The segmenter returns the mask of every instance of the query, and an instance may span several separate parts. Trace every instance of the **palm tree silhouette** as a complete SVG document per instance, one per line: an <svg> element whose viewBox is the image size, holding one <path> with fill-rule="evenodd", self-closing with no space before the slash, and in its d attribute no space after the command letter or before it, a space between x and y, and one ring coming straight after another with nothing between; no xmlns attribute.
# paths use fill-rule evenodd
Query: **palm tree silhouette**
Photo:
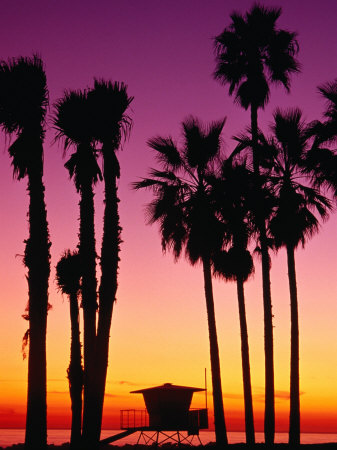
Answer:
<svg viewBox="0 0 337 450"><path fill-rule="evenodd" d="M29 295L27 308L28 314L24 317L29 320L28 394L27 401L26 431L25 444L27 449L41 449L46 447L47 441L46 414L46 333L48 302L48 283L50 271L50 245L44 193L43 174L43 144L45 133L45 117L48 104L48 93L45 73L42 60L36 55L32 57L21 57L12 59L7 62L2 61L0 65L0 123L3 130L9 135L16 134L16 139L10 146L8 150L11 157L14 177L20 180L27 176L28 180L29 206L29 237L25 242L24 264L29 271L27 276Z"/></svg>
<svg viewBox="0 0 337 450"><path fill-rule="evenodd" d="M89 446L92 441L90 425L95 419L94 417L96 400L95 395L95 382L96 322L97 299L96 260L94 219L94 198L93 185L102 177L93 146L92 115L87 98L87 93L79 91L66 91L63 98L57 101L55 105L56 113L54 119L54 125L57 131L57 139L64 139L64 147L66 151L73 144L77 150L71 155L65 166L74 180L75 186L81 197L79 204L80 212L79 250L82 266L82 284L81 288L84 323L84 396L83 419L83 431L82 435L84 444Z"/></svg>
<svg viewBox="0 0 337 450"><path fill-rule="evenodd" d="M71 327L71 342L70 363L67 371L68 375L72 414L71 437L70 443L71 447L77 449L80 443L81 437L82 405L83 375L79 321L79 313L78 298L81 286L80 282L82 275L82 270L79 253L66 250L62 256L56 266L56 281L58 286L62 293L69 296Z"/></svg>
<svg viewBox="0 0 337 450"><path fill-rule="evenodd" d="M281 13L281 8L267 8L256 3L245 15L235 12L231 14L232 23L219 35L215 39L216 61L215 79L219 80L222 84L229 84L229 95L235 94L235 100L247 110L250 106L254 173L256 178L256 196L260 197L260 165L258 147L258 109L263 108L269 99L270 93L269 83L280 83L289 91L290 79L290 74L299 71L299 64L295 58L298 48L295 33L276 28L276 23ZM263 293L265 336L265 443L270 444L274 443L275 425L274 380L272 309L270 286L270 259L268 253L268 241L266 232L265 217L257 215L262 261Z"/></svg>
<svg viewBox="0 0 337 450"><path fill-rule="evenodd" d="M105 204L102 245L101 250L101 278L99 290L99 312L96 345L96 360L95 367L96 385L98 390L96 402L95 423L91 424L97 443L100 436L108 358L111 321L114 302L116 298L119 256L121 237L120 239L121 228L119 223L117 185L117 180L120 175L120 168L116 153L120 146L122 139L128 136L133 122L126 112L134 98L127 95L127 86L123 83L100 80L95 80L94 89L88 92L88 100L93 116L92 126L95 140L102 143L103 167L103 175L105 186Z"/></svg>
<svg viewBox="0 0 337 450"><path fill-rule="evenodd" d="M230 159L223 162L221 177L211 180L213 193L220 214L226 226L225 246L230 246L229 250L221 250L213 255L213 268L214 274L226 280L236 280L241 336L241 350L244 393L246 444L255 444L254 421L250 369L248 336L245 306L244 283L254 271L253 261L247 247L252 232L252 228L249 218L249 199L253 184L252 175L244 163L234 165Z"/></svg>
<svg viewBox="0 0 337 450"><path fill-rule="evenodd" d="M319 91L326 101L327 105L324 114L326 120L323 122L319 121L315 121L310 124L308 135L315 137L312 147L307 153L306 162L307 167L313 175L313 180L316 185L320 185L329 188L332 192L333 196L337 198L337 150L330 147L336 142L337 136L337 79L332 82L327 83L319 87Z"/></svg>
<svg viewBox="0 0 337 450"><path fill-rule="evenodd" d="M276 248L285 247L287 252L287 258L291 313L291 359L290 382L290 411L289 444L297 446L300 442L300 411L299 368L299 338L298 303L294 251L300 243L304 246L308 238L318 231L319 223L313 212L317 213L322 219L326 218L331 203L314 188L308 186L308 178L306 185L302 167L308 147L308 135L301 111L297 108L286 111L276 110L272 127L275 136L272 142L276 149L272 173L273 184L277 197L277 207L269 226Z"/></svg>
<svg viewBox="0 0 337 450"><path fill-rule="evenodd" d="M196 118L190 117L182 123L184 142L182 148L178 148L171 137L166 138L156 137L148 141L148 145L156 151L156 155L162 170L151 169L150 177L134 184L134 189L149 188L153 191L155 198L147 207L148 220L150 224L159 222L163 251L172 250L175 260L179 258L184 248L186 257L192 265L201 262L203 267L204 283L209 333L216 442L220 445L228 443L225 423L221 383L219 354L215 319L211 269L212 255L222 244L223 226L216 216L212 205L209 199L209 186L207 182L207 176L214 172L214 164L220 153L220 138L225 120L211 123L208 127L203 126Z"/></svg>

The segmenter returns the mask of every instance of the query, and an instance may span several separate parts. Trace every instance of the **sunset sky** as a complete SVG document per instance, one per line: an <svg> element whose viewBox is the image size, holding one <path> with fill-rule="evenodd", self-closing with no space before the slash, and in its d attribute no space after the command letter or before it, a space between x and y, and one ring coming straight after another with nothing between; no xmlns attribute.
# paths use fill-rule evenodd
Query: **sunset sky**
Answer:
<svg viewBox="0 0 337 450"><path fill-rule="evenodd" d="M206 122L227 117L224 133L224 151L230 152L234 145L232 138L249 124L249 113L233 103L227 89L213 80L212 73L215 67L212 38L230 24L229 14L235 9L244 12L252 5L252 1L234 0L71 0L1 0L0 59L38 53L45 63L50 99L49 118L53 112L52 104L62 96L64 89L81 89L92 86L94 77L126 82L133 99L131 115L135 123L130 138L119 155L122 176L119 183L120 211L123 238L117 299L113 315L103 428L119 428L119 409L143 407L142 397L128 392L168 382L190 386L203 387L205 366L211 386L208 333L201 266L190 267L184 259L175 264L171 254L162 255L157 226L146 226L143 207L151 198L151 193L131 191L131 183L146 175L149 167L155 165L153 153L145 142L155 135L180 137L182 120L191 113ZM320 233L296 253L300 322L300 381L303 432L337 432L337 233L336 213L321 228ZM28 235L26 181L14 181L7 151L8 139L0 135L0 249L0 428L25 427L27 361L22 359L21 344L28 323L22 318L27 300L27 285L22 259L24 240ZM78 196L65 168L61 144L53 142L55 135L49 121L45 144L45 181L47 211L52 249L52 270L49 289L52 308L48 316L47 354L48 394L48 426L53 429L70 427L70 405L66 372L69 361L70 324L68 299L57 292L54 269L62 252L76 247L79 221ZM272 88L270 103L258 117L261 128L267 132L275 107L301 107L306 120L320 119L325 106L316 86L337 78L336 0L265 0L264 5L282 6L283 10L278 26L298 33L302 73L293 77L290 95L281 87ZM238 310L235 284L214 281L214 292L226 420L230 430L242 430L244 426ZM276 418L277 431L287 431L289 408L290 312L285 251L272 256L272 294L274 319ZM256 259L256 273L246 286L246 297L253 394L257 430L263 430L264 387L263 316L260 262ZM100 252L103 206L103 188L98 184L95 193L97 251ZM194 406L204 406L204 394L195 394Z"/></svg>

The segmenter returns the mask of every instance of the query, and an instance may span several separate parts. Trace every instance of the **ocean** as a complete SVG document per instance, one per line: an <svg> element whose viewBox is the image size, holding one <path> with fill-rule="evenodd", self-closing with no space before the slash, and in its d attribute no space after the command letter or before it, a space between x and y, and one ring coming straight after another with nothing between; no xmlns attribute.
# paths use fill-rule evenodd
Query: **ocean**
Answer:
<svg viewBox="0 0 337 450"><path fill-rule="evenodd" d="M0 447L7 447L19 443L23 443L24 441L25 429L0 429ZM337 443L337 433L330 434L322 433L303 433L301 436L301 443L308 444ZM70 430L48 430L48 444L59 445L69 441L70 437ZM240 443L245 442L245 432L228 432L228 437L229 443ZM138 439L138 433L136 433L113 443L115 445L123 446L125 444L136 444ZM215 436L213 431L200 431L200 439L203 444L215 441ZM288 440L288 433L275 433L275 443L286 443ZM101 439L111 436L120 432L120 430L102 430ZM264 442L264 434L261 432L256 432L256 442ZM193 442L197 444L198 442L195 437Z"/></svg>

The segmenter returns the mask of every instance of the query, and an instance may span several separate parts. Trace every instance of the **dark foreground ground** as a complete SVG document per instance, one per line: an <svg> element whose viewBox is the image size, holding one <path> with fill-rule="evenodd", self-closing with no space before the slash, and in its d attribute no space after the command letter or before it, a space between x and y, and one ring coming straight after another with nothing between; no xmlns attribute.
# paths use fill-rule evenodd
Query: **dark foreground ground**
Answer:
<svg viewBox="0 0 337 450"><path fill-rule="evenodd" d="M287 450L291 449L308 450L337 450L337 443L313 444L302 444L298 447L290 446L287 444L275 444L270 446L260 443L253 446L249 446L246 444L229 444L229 450L246 450L252 448L258 450L267 450L271 449L276 450ZM164 450L178 450L178 448L186 450L190 449L192 447L197 450L224 450L218 447L213 443L207 444L203 446L196 446L182 445L178 446L178 444L165 443L159 447ZM126 445L122 446L110 445L102 445L99 450L148 450L155 447L155 445L148 446L144 445ZM48 445L48 450L69 450L70 448L69 444L64 444L60 446L52 445ZM24 444L19 444L4 448L0 447L0 450L24 450Z"/></svg>

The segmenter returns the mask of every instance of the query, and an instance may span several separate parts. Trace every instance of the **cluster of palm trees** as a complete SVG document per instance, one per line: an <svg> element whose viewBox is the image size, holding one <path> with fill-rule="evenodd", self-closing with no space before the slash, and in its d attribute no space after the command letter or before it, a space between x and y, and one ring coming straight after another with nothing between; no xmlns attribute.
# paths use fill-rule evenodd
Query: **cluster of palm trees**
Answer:
<svg viewBox="0 0 337 450"><path fill-rule="evenodd" d="M57 265L56 279L60 290L69 296L71 323L71 357L68 373L70 393L72 404L72 424L71 443L74 448L95 446L98 442L100 435L106 376L108 361L109 337L113 306L116 297L121 228L119 224L117 183L120 173L116 152L131 130L132 121L127 111L133 99L127 93L127 86L123 83L95 79L93 88L82 91L66 91L63 98L56 102L52 119L57 139L64 139L64 149L75 148L65 165L80 197L80 214L79 241L77 251L66 251ZM16 134L16 138L8 149L12 162L14 176L19 180L27 177L29 198L29 236L25 243L24 263L28 271L27 275L29 295L26 318L30 323L24 340L29 342L27 415L25 444L28 449L44 449L47 443L46 398L46 328L48 307L48 287L50 271L50 244L44 196L43 171L43 142L45 134L48 93L45 73L42 61L37 55L30 58L18 57L0 63L0 124L7 135ZM97 260L94 223L94 198L93 187L99 180L104 182L105 193L104 204L103 235L100 255L101 277L100 285L97 294L96 264ZM83 309L84 327L84 369L82 365L82 355L79 328L79 298ZM99 155L102 162L102 170L99 164ZM82 390L83 394L83 413L82 408Z"/></svg>
<svg viewBox="0 0 337 450"><path fill-rule="evenodd" d="M289 91L291 74L300 70L296 57L298 49L296 34L277 28L277 22L282 10L255 5L244 14L236 13L231 14L231 24L214 40L216 59L215 79L229 86L229 92L244 109L251 109L251 125L247 132L235 137L237 144L228 159L221 156L221 133L226 120L203 125L196 117L190 117L182 122L183 143L180 149L171 137L155 137L148 141L149 147L155 151L160 169L151 169L150 176L134 184L135 189L152 189L155 198L147 207L148 223L159 223L163 251L171 249L176 259L184 252L191 264L201 263L203 268L210 346L216 440L219 445L227 444L227 440L222 395L219 357L212 288L212 275L236 281L239 307L246 432L247 444L255 442L247 328L245 313L244 284L255 267L248 249L254 244L261 258L263 289L265 356L265 443L274 444L275 426L273 332L273 321L270 276L270 249L286 248L291 311L290 413L289 428L289 444L300 444L299 335L297 287L294 255L297 247L318 231L319 219L325 219L333 205L323 188L331 188L335 197L337 182L337 155L330 145L337 139L337 81L318 88L328 102L325 122L305 123L299 108L275 111L270 136L265 136L258 126L258 110L264 107L269 100L271 83L281 84Z"/></svg>
<svg viewBox="0 0 337 450"><path fill-rule="evenodd" d="M251 251L253 245L261 257L262 266L265 346L265 442L273 444L275 431L272 303L270 281L270 250L285 247L287 254L291 311L291 362L289 443L300 443L299 362L299 339L295 257L295 250L318 230L319 220L327 217L333 203L325 196L330 189L334 198L337 191L337 154L333 147L337 134L337 80L319 88L327 103L324 120L306 124L299 109L275 110L270 135L264 135L258 126L258 111L269 101L270 83L280 83L289 91L291 74L298 71L296 34L276 28L281 9L255 5L243 15L233 12L230 25L214 40L216 59L215 79L229 86L229 92L242 107L251 111L251 125L247 132L235 137L236 147L225 159L221 147L225 119L205 125L193 115L182 121L183 144L179 147L171 137L154 137L148 141L149 148L154 149L160 168L151 170L149 177L133 184L135 189L147 188L153 190L154 198L147 208L149 223L159 223L163 250L171 250L177 260L184 252L191 264L201 263L203 270L210 348L216 440L220 446L227 443L212 283L212 277L236 281L240 321L246 433L247 443L252 444L255 440L248 339L245 306L244 283L255 270ZM69 297L71 324L71 354L68 376L72 408L71 446L93 448L99 443L108 359L110 326L116 293L121 236L118 209L117 180L121 173L116 153L130 133L132 122L128 112L132 100L124 83L95 79L93 87L80 91L65 91L64 96L55 103L51 120L58 139L63 141L65 151L74 150L65 165L80 197L78 244L77 249L65 251L56 267L56 279L60 290ZM4 132L15 137L8 150L12 159L13 173L18 180L27 178L29 199L29 235L25 243L24 264L27 268L28 301L26 318L29 322L28 393L25 443L27 449L44 449L47 443L46 400L46 332L50 267L50 243L43 185L43 146L49 97L43 64L39 56L14 58L0 63L0 124ZM103 234L99 259L101 276L99 287L96 273L97 261L94 220L94 185L99 182L105 183ZM83 366L79 319L80 305L83 311Z"/></svg>
<svg viewBox="0 0 337 450"><path fill-rule="evenodd" d="M127 112L133 98L128 96L126 84L101 80L95 80L93 90L65 92L64 97L56 102L53 122L57 132L57 139L63 139L65 151L72 146L76 149L65 165L80 195L80 222L78 252L81 268L81 282L80 286L83 315L84 332L83 411L82 440L90 447L99 441L101 426L108 358L109 340L112 314L117 288L117 278L119 257L121 228L119 224L117 185L117 179L121 174L116 152L120 148L121 140L128 136L133 122ZM104 180L105 204L103 223L103 233L100 259L101 275L97 304L96 251L94 220L94 195L93 186L100 180ZM77 421L79 429L73 431L71 443L75 446L79 445L81 434L80 421ZM81 374L81 361L77 361L76 373ZM75 391L80 392L82 377L75 380L79 385ZM98 164L97 155L101 153L103 169ZM78 394L76 403L80 412L81 396ZM71 372L72 360L69 367L69 381L72 388ZM64 258L73 258L78 254L67 253ZM80 343L77 338L77 349L76 354L80 353ZM60 282L60 288L67 293ZM75 316L72 323L78 320ZM96 147L101 143L101 148Z"/></svg>

